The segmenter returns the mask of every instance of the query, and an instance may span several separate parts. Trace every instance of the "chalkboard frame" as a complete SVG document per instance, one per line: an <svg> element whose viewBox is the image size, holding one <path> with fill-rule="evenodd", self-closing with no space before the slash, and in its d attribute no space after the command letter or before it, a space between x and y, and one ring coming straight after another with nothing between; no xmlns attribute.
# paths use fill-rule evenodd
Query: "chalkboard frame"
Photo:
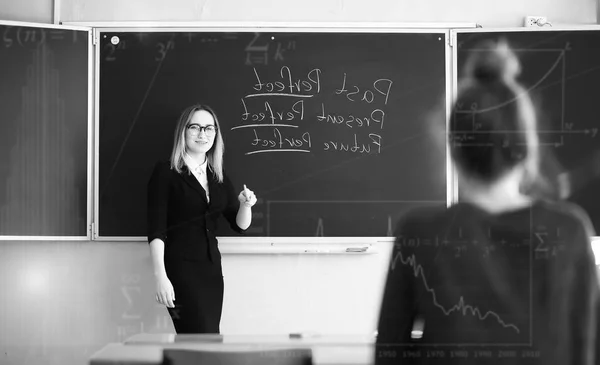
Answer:
<svg viewBox="0 0 600 365"><path fill-rule="evenodd" d="M526 27L494 28L460 29L453 29L450 33L450 38L453 45L459 45L459 36L466 34L476 34L480 33L484 34L505 33L521 33L534 32L538 33L559 32L573 32L596 31L600 32L600 25L582 25L562 26ZM453 95L456 95L458 84L458 50L459 46L454 46L452 49L452 65L453 65L451 73L452 77L452 91ZM600 247L600 236L599 229L596 229L595 235L591 237L594 247ZM455 176L454 186L457 190L453 193L457 200L459 199L458 184L457 174ZM593 220L595 217L589 217Z"/></svg>
<svg viewBox="0 0 600 365"><path fill-rule="evenodd" d="M88 241L92 240L92 231L93 211L92 207L93 195L93 180L92 175L94 168L93 163L93 108L94 104L93 85L94 50L93 41L93 27L82 25L63 25L15 21L0 20L0 26L27 28L43 30L60 30L79 31L85 33L87 38L87 115L86 167L86 208L85 235L60 236L44 235L0 235L0 241Z"/></svg>
<svg viewBox="0 0 600 365"><path fill-rule="evenodd" d="M126 24L112 24L94 29L95 44L104 33L177 32L303 32L312 32L385 33L427 33L438 34L445 37L445 89L446 121L450 111L451 100L453 99L451 73L452 67L451 63L452 57L450 42L450 27L445 26L422 28L404 27L400 25L393 26L388 23L384 26L357 24L315 24L294 27L277 24L261 24L261 26L244 26L237 24L219 23L200 26L182 26L175 24L162 23L158 25L154 24L148 27L130 27ZM263 237L219 237L219 241L227 247L237 247L231 252L238 253L256 253L256 247L262 244L268 245L267 251L272 253L276 244L283 252L330 253L341 253L346 251L339 248L348 245L369 247L372 253L375 243L392 241L394 237L287 237L265 236ZM117 242L122 241L147 241L145 236L103 236L98 234L100 225L99 204L99 119L100 103L99 99L100 61L99 51L95 53L95 119L94 138L95 144L94 157L94 214L92 240ZM448 150L446 145L446 206L456 201L455 172L451 163ZM251 243L252 248L245 248L241 245ZM474 23L463 26L478 26ZM99 23L93 23L96 27Z"/></svg>

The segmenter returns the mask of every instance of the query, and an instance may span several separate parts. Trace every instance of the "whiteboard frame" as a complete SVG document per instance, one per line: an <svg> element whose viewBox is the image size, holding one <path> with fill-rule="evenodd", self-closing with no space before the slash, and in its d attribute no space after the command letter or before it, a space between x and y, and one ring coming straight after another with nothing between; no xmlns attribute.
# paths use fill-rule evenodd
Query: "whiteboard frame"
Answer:
<svg viewBox="0 0 600 365"><path fill-rule="evenodd" d="M405 22L252 22L230 21L207 21L185 22L140 21L131 21L127 22L117 21L99 21L95 22L62 22L60 23L75 26L93 27L97 29L118 28L123 28L129 30L132 28L158 28L164 31L164 28L191 28L195 29L208 28L247 29L255 31L259 29L266 28L281 30L286 29L292 29L292 31L297 31L305 29L338 29L342 28L351 29L364 29L366 30L383 28L388 29L414 29L441 30L477 28L481 26L479 24L470 22L452 22L444 23L422 22L407 23Z"/></svg>
<svg viewBox="0 0 600 365"><path fill-rule="evenodd" d="M86 174L86 236L42 236L20 235L0 235L0 241L90 241L92 238L92 230L93 212L92 208L93 194L93 180L92 176L93 168L92 154L93 150L93 138L92 134L93 126L93 116L94 98L92 93L94 80L92 71L94 63L93 52L93 29L87 26L67 25L62 25L42 23L13 21L8 21L0 20L0 25L8 26L68 30L80 31L87 32L88 38L87 50L88 56L88 74L87 76L88 90L87 141L86 161L87 165Z"/></svg>
<svg viewBox="0 0 600 365"><path fill-rule="evenodd" d="M204 23L200 26L196 23L187 23L195 26L180 27L181 23L146 23L134 22L132 23L102 23L108 27L98 27L100 23L87 23L95 26L95 48L99 47L99 40L103 33L130 32L224 32L293 32L370 33L431 33L445 36L446 108L446 127L453 98L450 76L452 68L451 32L447 27L439 24L433 28L413 28L403 27L397 24L383 23L374 24L368 23L355 24L347 23L296 23L304 26L291 27L289 23L259 23L248 25L237 23ZM378 243L394 241L394 237L284 237L277 236L250 237L218 237L221 253L346 253L346 247L368 247L366 253L376 252L374 248ZM99 241L147 242L147 237L139 236L126 237L108 236L100 236L97 231L100 225L98 204L99 194L98 157L99 141L97 132L99 127L99 82L100 64L99 53L97 50L95 60L95 120L95 155L94 204L93 239ZM449 162L449 149L446 151L446 201L447 207L456 200L453 166ZM464 24L464 26L477 27L474 23ZM151 28L147 25L159 25ZM353 252L348 254L355 255L359 253ZM117 24L121 27L114 27Z"/></svg>

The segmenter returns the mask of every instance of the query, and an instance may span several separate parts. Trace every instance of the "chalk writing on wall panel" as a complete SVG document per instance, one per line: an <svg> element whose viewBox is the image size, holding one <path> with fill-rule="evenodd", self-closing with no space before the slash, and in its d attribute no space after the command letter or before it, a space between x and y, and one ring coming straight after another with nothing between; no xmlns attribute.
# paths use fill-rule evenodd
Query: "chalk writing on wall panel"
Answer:
<svg viewBox="0 0 600 365"><path fill-rule="evenodd" d="M0 25L0 101L3 117L0 127L0 235L71 236L85 236L87 231L87 158L88 106L88 32L71 30Z"/></svg>

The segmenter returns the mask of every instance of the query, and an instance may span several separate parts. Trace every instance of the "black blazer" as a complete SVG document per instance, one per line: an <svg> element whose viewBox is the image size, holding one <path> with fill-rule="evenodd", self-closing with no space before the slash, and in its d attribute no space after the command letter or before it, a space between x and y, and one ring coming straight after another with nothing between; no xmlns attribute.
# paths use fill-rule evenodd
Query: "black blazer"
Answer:
<svg viewBox="0 0 600 365"><path fill-rule="evenodd" d="M181 174L170 168L170 161L163 161L156 164L148 184L147 195L147 223L148 243L157 237L165 242L165 262L181 259L197 261L221 261L216 234L218 219L222 214L229 223L232 229L239 233L244 233L242 229L237 226L236 217L239 206L239 202L232 184L225 174L223 183L219 183L208 167L207 169L210 203L206 200L205 190L185 165Z"/></svg>

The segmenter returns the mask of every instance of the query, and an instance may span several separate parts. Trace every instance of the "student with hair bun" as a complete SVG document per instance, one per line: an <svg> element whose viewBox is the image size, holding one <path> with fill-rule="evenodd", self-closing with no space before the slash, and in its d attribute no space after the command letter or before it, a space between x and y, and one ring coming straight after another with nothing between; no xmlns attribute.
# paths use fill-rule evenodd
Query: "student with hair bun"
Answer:
<svg viewBox="0 0 600 365"><path fill-rule="evenodd" d="M449 125L449 147L460 181L460 202L443 209L419 209L410 212L398 223L379 316L377 343L374 360L376 364L512 364L577 365L600 364L596 351L598 344L598 316L600 289L590 238L594 234L590 219L579 206L556 199L545 199L542 194L536 194L536 185L539 180L540 153L535 109L530 97L518 80L521 65L507 43L487 41L476 48L466 62L464 76L460 82ZM473 122L481 126L477 133L473 133Z"/></svg>

